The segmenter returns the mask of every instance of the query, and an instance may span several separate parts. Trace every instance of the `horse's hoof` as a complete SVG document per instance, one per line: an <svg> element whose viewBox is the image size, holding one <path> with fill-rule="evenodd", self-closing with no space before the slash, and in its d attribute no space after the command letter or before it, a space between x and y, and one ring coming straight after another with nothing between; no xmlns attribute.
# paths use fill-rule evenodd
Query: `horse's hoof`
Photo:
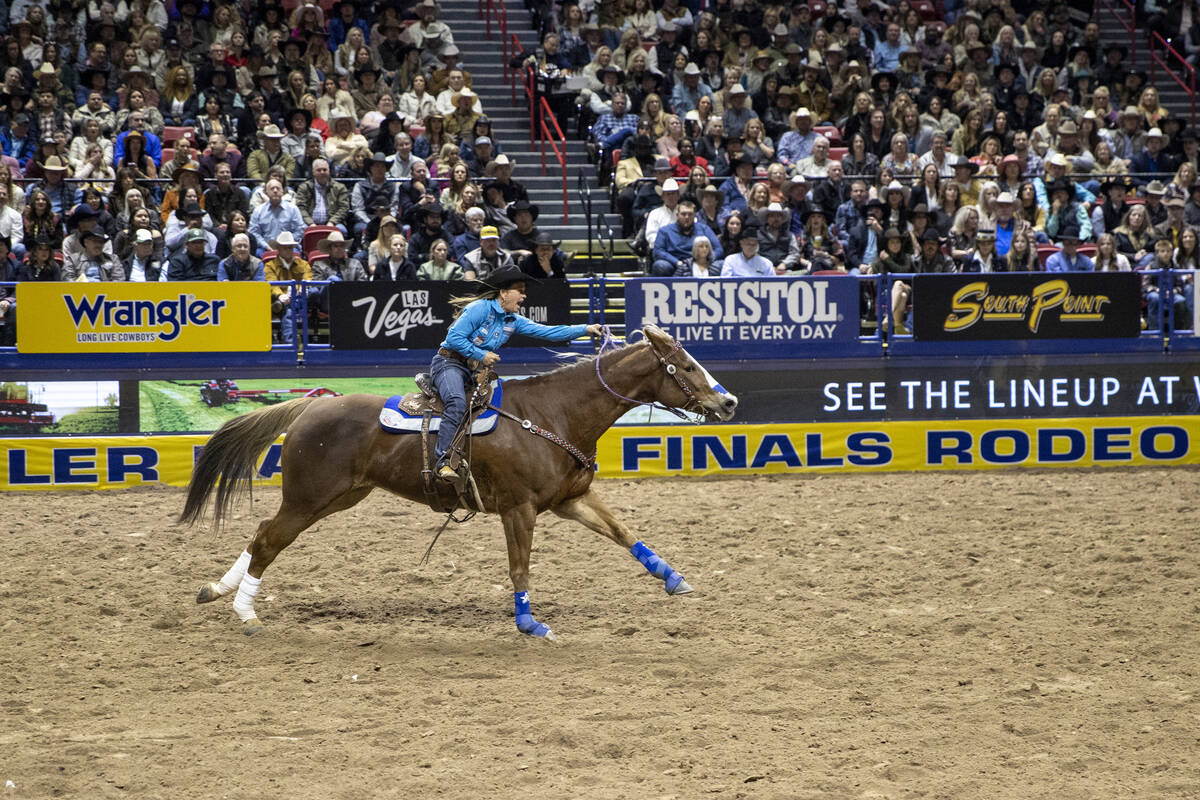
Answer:
<svg viewBox="0 0 1200 800"><path fill-rule="evenodd" d="M253 636L263 631L266 627L256 618L252 618L243 622L243 633L247 636Z"/></svg>
<svg viewBox="0 0 1200 800"><path fill-rule="evenodd" d="M672 589L668 589L668 594L673 595L677 595L690 593L694 591L692 587L684 580L682 580Z"/></svg>
<svg viewBox="0 0 1200 800"><path fill-rule="evenodd" d="M558 642L556 635L551 630L547 630L547 631L544 637L540 637L546 641L554 643Z"/></svg>
<svg viewBox="0 0 1200 800"><path fill-rule="evenodd" d="M220 599L223 595L219 593L219 588L216 583L208 583L201 587L196 596L196 604L205 604Z"/></svg>

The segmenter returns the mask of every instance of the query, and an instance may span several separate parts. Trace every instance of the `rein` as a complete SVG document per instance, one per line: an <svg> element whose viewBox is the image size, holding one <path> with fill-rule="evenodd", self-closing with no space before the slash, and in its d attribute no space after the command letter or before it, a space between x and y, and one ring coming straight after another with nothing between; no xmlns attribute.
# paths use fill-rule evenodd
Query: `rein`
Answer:
<svg viewBox="0 0 1200 800"><path fill-rule="evenodd" d="M488 408L500 415L517 423L524 429L531 433L542 437L565 450L580 462L581 466L590 469L594 467L596 455L587 456L577 447L553 432L534 424L531 420L519 417L494 405L489 403Z"/></svg>
<svg viewBox="0 0 1200 800"><path fill-rule="evenodd" d="M606 382L601 373L599 363L601 355L610 350L618 349L609 327L604 325L604 339L595 360L595 369L597 377L602 386L612 395L627 402L669 412L682 420L700 424L683 412L699 405L690 386L679 376L677 366L667 361L684 348L675 340L672 350L664 356L650 342L650 348L666 371L675 381L688 400L682 410L651 401L640 401L623 395L616 391ZM696 413L704 414L703 409Z"/></svg>

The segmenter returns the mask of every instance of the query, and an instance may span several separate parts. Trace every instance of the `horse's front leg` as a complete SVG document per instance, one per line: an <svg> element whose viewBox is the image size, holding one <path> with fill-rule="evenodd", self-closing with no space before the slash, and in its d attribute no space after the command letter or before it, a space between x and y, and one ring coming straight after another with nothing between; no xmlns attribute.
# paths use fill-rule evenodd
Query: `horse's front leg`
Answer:
<svg viewBox="0 0 1200 800"><path fill-rule="evenodd" d="M501 515L506 538L511 580L513 585L516 624L520 632L555 642L556 637L548 626L535 620L532 614L529 590L529 565L534 528L537 512L531 504L525 504L506 511Z"/></svg>
<svg viewBox="0 0 1200 800"><path fill-rule="evenodd" d="M603 535L629 550L634 557L654 576L664 581L665 591L672 595L683 594L694 591L680 573L676 571L642 542L636 539L626 526L615 517L594 491L589 490L586 494L563 503L552 509L558 516L576 521L588 528Z"/></svg>

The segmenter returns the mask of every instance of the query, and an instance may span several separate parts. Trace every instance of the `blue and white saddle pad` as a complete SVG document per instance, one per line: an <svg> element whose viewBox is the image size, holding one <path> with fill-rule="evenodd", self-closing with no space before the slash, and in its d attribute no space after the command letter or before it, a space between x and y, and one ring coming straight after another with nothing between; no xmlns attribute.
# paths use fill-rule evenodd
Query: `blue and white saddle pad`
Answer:
<svg viewBox="0 0 1200 800"><path fill-rule="evenodd" d="M401 410L400 405L405 395L394 395L389 397L380 413L379 422L382 429L390 433L420 433L424 415L410 415ZM471 428L471 435L483 435L495 429L499 419L497 412L490 408L483 411L473 422ZM492 382L491 405L500 408L502 399L502 382L497 380ZM441 420L440 415L434 415L430 421L429 431L437 431Z"/></svg>

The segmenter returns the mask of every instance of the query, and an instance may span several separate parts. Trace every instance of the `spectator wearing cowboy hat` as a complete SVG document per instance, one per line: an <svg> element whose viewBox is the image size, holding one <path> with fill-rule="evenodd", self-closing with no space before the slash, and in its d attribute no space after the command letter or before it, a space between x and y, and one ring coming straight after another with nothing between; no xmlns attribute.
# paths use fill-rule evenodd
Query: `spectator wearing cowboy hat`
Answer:
<svg viewBox="0 0 1200 800"><path fill-rule="evenodd" d="M347 255L348 241L340 231L334 231L318 242L318 249L329 256L325 258L314 258L311 265L313 280L334 282L349 281L366 281L370 279L361 262ZM309 298L322 311L329 313L328 287L323 287L315 293L315 299Z"/></svg>
<svg viewBox="0 0 1200 800"><path fill-rule="evenodd" d="M159 255L155 253L155 233L149 229L140 228L135 235L133 249L129 256L123 263L126 279L131 282L165 282L168 278L168 266Z"/></svg>
<svg viewBox="0 0 1200 800"><path fill-rule="evenodd" d="M357 237L370 222L372 217L368 210L386 204L389 213L395 216L400 215L399 184L387 180L388 161L382 153L376 152L363 162L366 173L365 179L355 184L351 193L352 231Z"/></svg>
<svg viewBox="0 0 1200 800"><path fill-rule="evenodd" d="M68 229L72 231L63 241L61 250L63 255L64 268L78 275L85 255L84 239L88 233L98 230L100 212L87 203L80 203L70 214L67 219ZM113 256L113 245L106 237L102 249L109 256Z"/></svg>
<svg viewBox="0 0 1200 800"><path fill-rule="evenodd" d="M289 177L295 172L295 159L282 149L283 132L275 124L269 124L259 133L260 147L249 154L246 164L246 173L249 178L260 181L266 177L269 169L277 165L283 168Z"/></svg>
<svg viewBox="0 0 1200 800"><path fill-rule="evenodd" d="M48 195L53 213L64 214L75 204L76 192L74 187L66 182L69 169L66 163L58 156L49 156L41 166L43 175L42 179L31 183L25 190L26 199L31 198L34 191L43 191Z"/></svg>
<svg viewBox="0 0 1200 800"><path fill-rule="evenodd" d="M370 112L377 110L380 97L387 92L379 82L380 70L372 64L367 64L356 69L353 74L357 85L351 92L356 114L360 120Z"/></svg>
<svg viewBox="0 0 1200 800"><path fill-rule="evenodd" d="M205 232L206 251L215 254L218 246L217 237L211 233L212 222L204 210L197 203L190 203L174 213L168 220L163 233L163 244L166 255L170 257L183 250L188 232L193 229Z"/></svg>
<svg viewBox="0 0 1200 800"><path fill-rule="evenodd" d="M370 149L366 137L357 131L354 118L339 107L334 107L329 116L330 136L326 138L324 145L326 156L335 169L345 164L357 149Z"/></svg>
<svg viewBox="0 0 1200 800"><path fill-rule="evenodd" d="M452 95L453 111L445 117L444 125L447 135L463 138L469 136L473 130L476 122L481 115L474 110L478 95L469 88L464 87Z"/></svg>
<svg viewBox="0 0 1200 800"><path fill-rule="evenodd" d="M418 208L409 240L409 256L416 263L421 263L429 258L429 251L433 242L439 239L444 239L448 242L452 238L445 228L446 212L442 205L436 201Z"/></svg>
<svg viewBox="0 0 1200 800"><path fill-rule="evenodd" d="M123 267L113 254L107 237L100 231L94 229L85 232L82 237L83 252L74 265L64 263L62 271L62 280L70 282L97 282L106 281L121 282L126 279Z"/></svg>
<svg viewBox="0 0 1200 800"><path fill-rule="evenodd" d="M518 262L534 252L538 230L534 224L540 213L538 206L526 200L520 200L509 205L505 213L516 226L504 234L501 239L501 246Z"/></svg>
<svg viewBox="0 0 1200 800"><path fill-rule="evenodd" d="M492 177L490 183L499 187L503 191L505 203L511 203L520 200L528 200L528 192L524 186L512 178L513 169L516 163L506 154L498 154L484 172Z"/></svg>
<svg viewBox="0 0 1200 800"><path fill-rule="evenodd" d="M276 256L265 263L264 272L267 281L274 282L307 281L313 280L313 274L309 263L296 254L300 244L297 238L289 231L285 230L269 242L270 247L276 251ZM294 285L271 285L271 310L274 317L281 320L280 334L284 343L293 343L295 336L295 321L293 307Z"/></svg>
<svg viewBox="0 0 1200 800"><path fill-rule="evenodd" d="M665 225L675 222L677 213L676 209L681 196L681 187L676 178L672 177L664 181L661 186L656 185L655 189L662 199L662 205L650 211L646 218L645 235L647 243L656 241L658 231Z"/></svg>
<svg viewBox="0 0 1200 800"><path fill-rule="evenodd" d="M535 238L533 252L521 259L520 266L522 272L536 279L552 278L562 280L566 280L566 258L551 235L546 232L539 232Z"/></svg>
<svg viewBox="0 0 1200 800"><path fill-rule="evenodd" d="M284 110L284 100L283 95L276 85L278 74L274 66L265 65L260 67L254 75L256 83L255 91L262 96L264 103L264 110L274 119L280 118Z"/></svg>
<svg viewBox="0 0 1200 800"><path fill-rule="evenodd" d="M677 204L675 221L663 226L659 230L653 243L651 274L660 277L672 276L691 256L694 237L703 236L708 239L712 247L714 261L720 259L724 253L717 235L703 222L697 219L695 204L689 200L682 200Z"/></svg>
<svg viewBox="0 0 1200 800"><path fill-rule="evenodd" d="M300 107L296 107L288 110L284 117L284 128L285 134L280 141L281 149L292 157L294 162L298 162L304 155L306 147L306 140L313 122L313 113L307 109Z"/></svg>

